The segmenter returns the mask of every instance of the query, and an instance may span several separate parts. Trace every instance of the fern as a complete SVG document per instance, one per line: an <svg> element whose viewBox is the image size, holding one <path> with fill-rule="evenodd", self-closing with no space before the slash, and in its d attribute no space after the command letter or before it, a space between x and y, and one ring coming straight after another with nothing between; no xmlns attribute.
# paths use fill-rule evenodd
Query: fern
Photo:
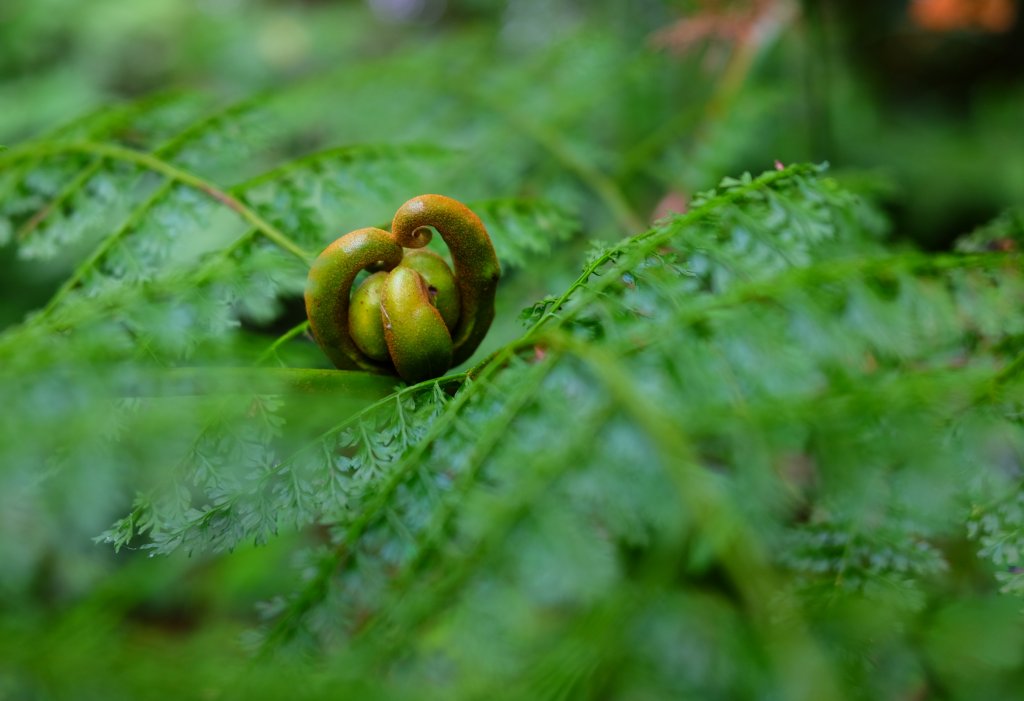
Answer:
<svg viewBox="0 0 1024 701"><path fill-rule="evenodd" d="M49 302L0 334L0 519L13 537L0 540L0 590L10 602L28 596L41 561L86 557L86 532L110 555L96 570L118 574L82 604L116 621L147 605L130 573L174 566L184 554L201 568L254 556L264 577L258 623L247 609L226 613L232 641L241 628L259 664L238 663L234 646L215 639L209 659L232 670L234 693L335 695L340 687L370 698L901 698L944 685L958 659L946 640L968 590L1014 613L1024 592L1020 407L1024 322L1017 210L964 238L956 253L930 254L892 247L885 215L821 166L797 165L723 180L647 230L631 187L645 177L662 189L695 191L754 139L731 122L713 123L714 104L680 114L677 95L659 83L667 57L636 51L585 25L542 49L527 51L495 74L487 35L470 31L225 106L193 94L165 94L107 107L0 153L0 244L12 245L26 270L51 270L60 280ZM502 313L484 352L448 376L408 387L389 377L330 371L306 332L299 301L312 255L349 228L385 224L397 203L420 191L446 191L468 201L492 230L504 271ZM643 114L618 120L616 88L645 97ZM15 625L0 617L0 659L18 654ZM1020 666L1012 659L985 679L1012 688ZM357 107L324 114L323 96L329 89ZM573 89L596 71L611 88L598 92ZM695 124L706 139L666 148ZM574 280L559 265L569 255L583 259ZM183 670L183 686L216 673ZM58 634L45 648L73 657ZM1012 643L1013 622L991 626ZM63 597L90 596L71 582Z"/></svg>
<svg viewBox="0 0 1024 701"><path fill-rule="evenodd" d="M989 422L976 423L1002 404L1000 387L1011 381L1019 318L1013 310L1024 289L1005 255L929 256L883 254L875 213L812 168L799 167L753 179L725 180L720 189L700 196L691 212L596 253L570 289L534 311L530 331L473 372L402 390L343 421L291 454L278 454L262 401L256 418L205 429L185 460L180 483L163 496L147 496L104 537L120 547L145 534L154 551L232 549L248 538L261 543L283 528L317 523L329 527L328 542L309 552L310 578L299 592L269 604L265 651L295 639L333 648L351 635L378 660L421 659L398 676L428 674L442 648L466 656L486 629L510 632L552 608L581 612L608 607L601 640L652 612L617 603L627 583L646 570L659 582L671 561L698 578L710 567L721 567L748 607L794 595L790 611L814 627L821 596L862 596L898 610L920 611L930 582L950 569L940 544L956 532L959 496L975 479L962 466L984 467ZM482 664L492 684L510 683L540 659L512 639L463 658L446 658L458 681ZM811 655L819 691L833 688L837 671L799 634L775 665ZM556 670L566 676L601 663L585 645ZM548 645L585 621L570 614L552 633L530 640L551 655ZM677 683L727 692L727 681L695 677ZM777 635L779 625L755 613L753 635ZM481 596L499 609L483 617ZM464 383L452 399L443 390ZM775 581L775 569L794 578Z"/></svg>

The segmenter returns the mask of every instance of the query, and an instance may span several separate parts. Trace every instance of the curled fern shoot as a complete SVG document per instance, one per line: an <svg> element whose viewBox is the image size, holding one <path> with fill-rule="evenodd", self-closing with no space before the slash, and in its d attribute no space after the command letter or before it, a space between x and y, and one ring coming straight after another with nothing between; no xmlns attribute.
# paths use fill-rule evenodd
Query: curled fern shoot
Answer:
<svg viewBox="0 0 1024 701"><path fill-rule="evenodd" d="M360 229L338 238L319 255L310 270L305 297L310 326L317 341L336 367L395 372L410 384L442 375L450 367L467 359L475 351L491 326L500 267L488 233L478 216L462 203L442 195L421 195L406 202L397 210L390 234L380 229ZM431 227L438 231L451 252L454 274L441 257L422 250L432 239ZM358 274L369 269L379 271L367 278L353 293L352 288Z"/></svg>

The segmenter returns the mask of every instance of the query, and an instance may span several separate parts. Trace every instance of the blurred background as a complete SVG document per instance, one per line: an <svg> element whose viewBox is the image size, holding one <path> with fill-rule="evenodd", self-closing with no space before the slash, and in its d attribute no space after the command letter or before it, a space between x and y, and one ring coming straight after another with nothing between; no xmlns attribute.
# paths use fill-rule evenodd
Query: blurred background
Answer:
<svg viewBox="0 0 1024 701"><path fill-rule="evenodd" d="M542 125L575 134L579 151L609 152L606 174L626 184L634 208L647 217L667 195L666 205L730 172L765 169L775 159L829 161L836 167L883 169L904 193L897 216L901 234L936 248L1023 195L1024 187L1022 80L1024 29L1017 0L699 0L395 0L272 2L237 0L152 0L131 5L113 0L6 0L0 9L0 143L13 143L109 103L168 90L201 90L226 102L284 88L293 95L278 97L304 126L306 142L291 144L297 154L320 142L347 143L378 136L353 122L362 94L339 89L310 105L299 84L330 73L345 81L347 71L393 70L388 58L427 68L446 43L460 45L447 66L455 88L490 88ZM394 124L377 114L379 131L400 131L406 138L471 141L427 110L417 123ZM485 81L491 68L496 85L458 86L458 81ZM368 111L380 100L365 100Z"/></svg>
<svg viewBox="0 0 1024 701"><path fill-rule="evenodd" d="M1024 202L1024 5L1018 0L310 0L299 2L240 0L3 0L0 4L0 144L15 146L119 106L148 105L147 131L123 129L114 136L125 145L149 149L155 134L172 134L215 109L244 109L243 127L216 145L224 159L196 166L212 181L229 187L281 162L333 146L395 143L437 146L459 153L448 173L426 172L421 182L441 182L459 198L534 198L550 203L551 242L540 242L512 267L490 348L518 335L517 309L570 283L589 245L636 233L728 175L769 170L779 163L827 161L847 185L881 201L892 220L892 237L902 245L945 250L957 236ZM131 505L131 489L107 470L104 482L83 481L43 500L47 512L15 508L13 495L35 489L22 472L8 471L0 494L0 699L75 695L76 671L90 666L97 678L121 678L123 688L162 697L175 682L168 670L185 663L216 677L222 656L257 619L257 604L291 586L298 533L225 557L179 555L154 559L91 542ZM46 301L65 277L74 260L35 260L15 249L16 225L0 226L0 329L17 324ZM384 220L389 208L371 203L343 208L329 223L339 232ZM302 317L294 298L267 330L280 333ZM108 699L101 684L88 693Z"/></svg>

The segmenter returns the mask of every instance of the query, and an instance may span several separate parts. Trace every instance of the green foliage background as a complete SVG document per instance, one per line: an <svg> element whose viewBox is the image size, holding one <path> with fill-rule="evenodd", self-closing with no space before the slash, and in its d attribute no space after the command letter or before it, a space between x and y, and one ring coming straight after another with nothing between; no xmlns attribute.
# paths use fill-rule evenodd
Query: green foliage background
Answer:
<svg viewBox="0 0 1024 701"><path fill-rule="evenodd" d="M408 18L392 3L13 0L0 9L0 220L0 699L207 698L1012 699L1024 681L1024 502L1020 411L1024 294L1018 247L1024 236L1024 87L980 78L967 103L954 110L926 92L881 100L839 3L735 3L725 25L759 12L749 34L722 32L678 54L652 40L681 17L710 18L708 6L684 2L425 2ZM345 230L385 223L404 199L433 190L467 201L488 224L505 271L496 323L479 354L447 377L406 388L393 378L334 372L307 335L300 296L311 257Z"/></svg>

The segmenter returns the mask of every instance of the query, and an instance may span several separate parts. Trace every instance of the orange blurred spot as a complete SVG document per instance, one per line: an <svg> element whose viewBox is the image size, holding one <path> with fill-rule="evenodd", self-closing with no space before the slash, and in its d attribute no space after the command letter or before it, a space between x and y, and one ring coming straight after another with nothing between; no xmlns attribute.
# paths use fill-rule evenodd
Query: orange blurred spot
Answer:
<svg viewBox="0 0 1024 701"><path fill-rule="evenodd" d="M996 33L1008 31L1016 21L1017 8L1015 0L913 0L909 10L911 20L920 27L929 31L944 32L967 29L974 29Z"/></svg>
<svg viewBox="0 0 1024 701"><path fill-rule="evenodd" d="M1016 20L1016 5L1014 0L986 0L981 3L976 17L979 25L986 30L993 32L1005 32L1012 28Z"/></svg>

